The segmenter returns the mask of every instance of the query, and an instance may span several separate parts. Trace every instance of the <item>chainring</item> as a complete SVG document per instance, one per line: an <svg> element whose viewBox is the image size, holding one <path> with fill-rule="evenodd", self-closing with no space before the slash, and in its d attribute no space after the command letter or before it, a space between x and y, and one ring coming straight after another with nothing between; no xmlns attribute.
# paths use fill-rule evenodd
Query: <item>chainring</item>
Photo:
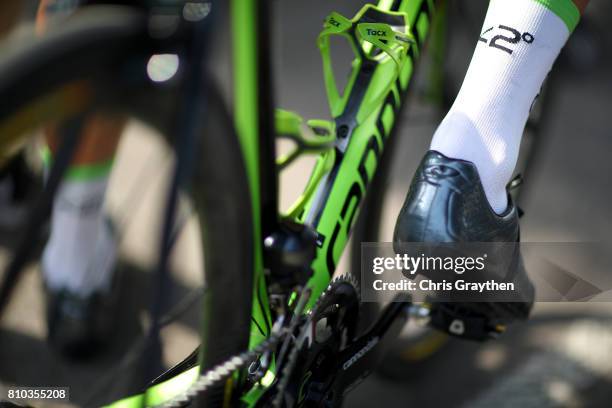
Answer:
<svg viewBox="0 0 612 408"><path fill-rule="evenodd" d="M334 381L339 365L338 359L341 351L352 341L356 334L359 316L360 298L357 283L351 275L343 276L333 279L309 313L311 337L304 347L297 362L290 382L293 386L286 391L293 394L293 399L296 407L335 407L340 405L342 398L341 393L333 387Z"/></svg>

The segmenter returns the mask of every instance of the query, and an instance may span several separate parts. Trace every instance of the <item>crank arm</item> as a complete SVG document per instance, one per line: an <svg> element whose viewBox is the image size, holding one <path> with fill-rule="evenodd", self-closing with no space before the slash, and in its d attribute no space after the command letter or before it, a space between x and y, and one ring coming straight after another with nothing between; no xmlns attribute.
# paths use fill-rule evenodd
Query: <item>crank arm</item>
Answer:
<svg viewBox="0 0 612 408"><path fill-rule="evenodd" d="M400 294L395 297L393 301L385 307L377 321L366 333L358 337L341 352L338 361L337 373L334 388L344 394L352 389L368 376L377 365L391 342L396 339L407 321L408 315L407 311L411 305L410 298L406 295Z"/></svg>

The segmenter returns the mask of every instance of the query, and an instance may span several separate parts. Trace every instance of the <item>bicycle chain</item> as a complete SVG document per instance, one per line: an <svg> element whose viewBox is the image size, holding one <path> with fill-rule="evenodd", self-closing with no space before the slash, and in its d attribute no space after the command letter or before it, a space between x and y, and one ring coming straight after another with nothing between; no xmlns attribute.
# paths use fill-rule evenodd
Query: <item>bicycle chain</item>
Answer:
<svg viewBox="0 0 612 408"><path fill-rule="evenodd" d="M290 332L284 329L277 333L273 333L270 337L258 345L252 350L241 353L212 368L202 375L185 391L181 394L162 404L158 407L169 408L176 408L184 406L199 394L204 392L218 384L230 375L234 371L245 367L262 353L272 351L277 344Z"/></svg>
<svg viewBox="0 0 612 408"><path fill-rule="evenodd" d="M279 378L278 387L276 395L272 403L272 408L279 408L281 407L283 395L296 363L299 352L301 348L301 344L302 336L304 336L304 331L308 328L309 324L307 323L302 330L288 356L287 362L281 371Z"/></svg>
<svg viewBox="0 0 612 408"><path fill-rule="evenodd" d="M294 332L295 326L293 320L288 327L282 328L251 350L239 354L212 368L200 376L187 390L162 404L157 407L164 408L178 408L184 406L199 394L204 392L217 385L235 371L245 367L263 353L270 352L287 336ZM282 396L295 366L301 345L299 344L307 335L309 324L305 324L287 358L287 362L281 372L277 393L278 398L274 399L273 406L279 406L282 401ZM325 297L336 282L340 280L350 280L352 284L355 278L343 276L334 279L320 295L315 305L308 313L309 319L321 303L321 299ZM304 304L303 297L311 294L303 291L298 300L298 305Z"/></svg>

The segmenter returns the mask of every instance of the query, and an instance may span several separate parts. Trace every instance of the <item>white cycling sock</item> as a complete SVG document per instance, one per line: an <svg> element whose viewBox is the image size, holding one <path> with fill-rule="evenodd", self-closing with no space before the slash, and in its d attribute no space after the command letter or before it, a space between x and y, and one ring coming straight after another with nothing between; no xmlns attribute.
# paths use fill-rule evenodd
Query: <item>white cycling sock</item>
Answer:
<svg viewBox="0 0 612 408"><path fill-rule="evenodd" d="M117 251L114 236L103 214L104 197L109 178L107 174L91 180L74 180L69 178L63 181L54 200L51 222L51 235L45 248L42 260L42 267L46 285L55 290L64 289L85 296L97 291L109 290Z"/></svg>
<svg viewBox="0 0 612 408"><path fill-rule="evenodd" d="M477 168L489 203L496 213L503 213L508 206L506 187L511 178L518 156L521 138L531 106L555 60L580 17L578 10L571 0L491 0L476 48L460 91L451 109L436 131L430 148L450 157L474 162Z"/></svg>

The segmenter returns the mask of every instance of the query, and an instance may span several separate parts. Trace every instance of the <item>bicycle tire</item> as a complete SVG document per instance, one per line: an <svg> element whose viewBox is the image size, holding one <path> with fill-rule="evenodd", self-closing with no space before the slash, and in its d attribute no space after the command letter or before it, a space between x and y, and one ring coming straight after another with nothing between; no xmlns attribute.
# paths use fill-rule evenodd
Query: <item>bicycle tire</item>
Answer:
<svg viewBox="0 0 612 408"><path fill-rule="evenodd" d="M0 143L0 152L6 152L9 146L23 140L25 131L33 129L49 120L62 120L87 110L108 110L128 113L158 129L171 144L179 82L171 81L162 85L154 85L146 75L146 56L156 53L160 44L149 36L146 16L140 10L118 6L89 6L79 11L60 26L50 29L44 37L20 38L19 44L9 44L0 65ZM199 144L193 184L191 190L200 224L205 261L207 291L201 329L203 346L200 355L201 367L205 370L248 348L251 320L253 283L253 224L250 194L240 146L229 114L216 87L208 81L206 107L197 113ZM227 388L222 386L206 394L207 406L216 406L228 398ZM135 69L141 70L134 76Z"/></svg>

